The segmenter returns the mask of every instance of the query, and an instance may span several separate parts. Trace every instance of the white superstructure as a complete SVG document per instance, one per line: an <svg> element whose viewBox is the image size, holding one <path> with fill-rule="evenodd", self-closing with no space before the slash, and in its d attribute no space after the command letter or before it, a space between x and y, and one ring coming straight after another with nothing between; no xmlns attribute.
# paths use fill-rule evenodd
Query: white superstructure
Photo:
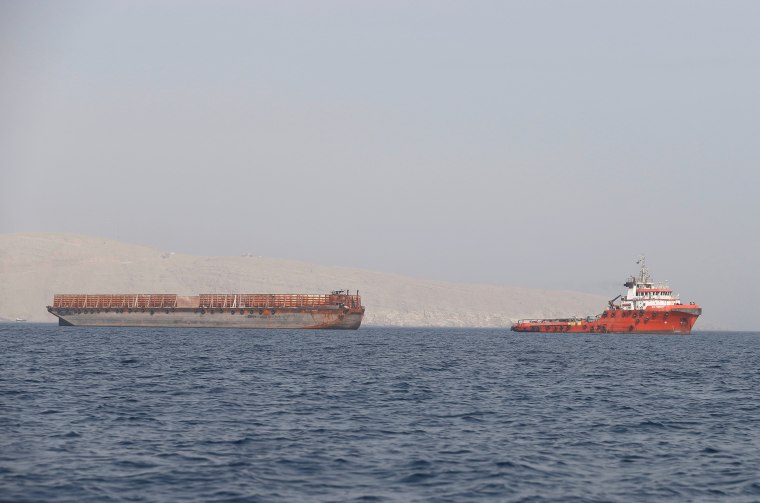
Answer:
<svg viewBox="0 0 760 503"><path fill-rule="evenodd" d="M624 285L628 288L626 296L621 299L620 309L627 310L642 310L648 307L660 307L681 304L679 296L673 294L672 289L665 284L655 284L652 280L645 264L645 258L643 254L637 262L641 266L640 271L637 277L631 276Z"/></svg>

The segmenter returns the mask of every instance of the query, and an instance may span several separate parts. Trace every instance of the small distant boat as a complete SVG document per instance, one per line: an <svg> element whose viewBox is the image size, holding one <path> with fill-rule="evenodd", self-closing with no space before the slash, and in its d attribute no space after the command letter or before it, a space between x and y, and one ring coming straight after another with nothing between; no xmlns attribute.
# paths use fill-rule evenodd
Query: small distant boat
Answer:
<svg viewBox="0 0 760 503"><path fill-rule="evenodd" d="M15 319L16 322L26 322L27 320L23 318L17 317Z"/></svg>

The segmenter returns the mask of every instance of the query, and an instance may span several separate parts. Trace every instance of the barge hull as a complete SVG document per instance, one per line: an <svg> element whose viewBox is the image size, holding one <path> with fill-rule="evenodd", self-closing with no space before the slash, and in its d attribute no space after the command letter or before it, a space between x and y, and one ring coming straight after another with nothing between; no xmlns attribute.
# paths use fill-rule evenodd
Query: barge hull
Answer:
<svg viewBox="0 0 760 503"><path fill-rule="evenodd" d="M84 309L80 310L51 310L50 312L59 318L59 325L66 326L119 327L168 327L191 328L292 329L358 329L362 320L362 313L343 312L337 309L312 311L274 310L262 313L236 310L209 310L177 309L166 312L162 310L122 312Z"/></svg>
<svg viewBox="0 0 760 503"><path fill-rule="evenodd" d="M351 295L338 291L328 295L278 294L205 294L183 297L172 294L99 294L95 295L55 294L53 305L47 308L49 312L57 317L61 326L111 327L228 328L251 329L337 329L354 330L360 327L365 309L358 294Z"/></svg>

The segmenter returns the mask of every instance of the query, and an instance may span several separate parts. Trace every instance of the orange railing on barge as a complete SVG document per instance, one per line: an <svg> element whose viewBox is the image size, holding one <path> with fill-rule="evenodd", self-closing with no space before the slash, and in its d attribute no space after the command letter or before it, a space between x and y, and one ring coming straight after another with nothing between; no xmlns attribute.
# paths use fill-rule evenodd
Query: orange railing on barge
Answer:
<svg viewBox="0 0 760 503"><path fill-rule="evenodd" d="M187 308L238 308L309 307L333 305L340 305L352 308L361 308L361 298L358 294L352 295L339 293L324 295L296 294L202 294L198 296L182 297L178 298L178 294L55 294L52 307L57 308L77 309L150 308L174 308L178 307Z"/></svg>
<svg viewBox="0 0 760 503"><path fill-rule="evenodd" d="M257 308L280 307L310 307L332 305L343 305L350 308L361 308L361 299L359 295L334 294L326 295L294 294L200 294L200 307L205 308Z"/></svg>
<svg viewBox="0 0 760 503"><path fill-rule="evenodd" d="M177 294L55 294L53 302L53 307L58 308L73 308L77 309L94 308L172 308L177 306Z"/></svg>

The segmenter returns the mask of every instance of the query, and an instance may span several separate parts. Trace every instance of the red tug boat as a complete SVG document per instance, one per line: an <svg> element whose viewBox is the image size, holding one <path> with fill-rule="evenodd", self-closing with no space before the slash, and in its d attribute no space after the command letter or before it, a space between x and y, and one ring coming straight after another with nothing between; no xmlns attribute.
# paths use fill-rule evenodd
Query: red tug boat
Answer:
<svg viewBox="0 0 760 503"><path fill-rule="evenodd" d="M623 285L628 288L625 298L620 295L609 301L609 308L596 317L556 319L532 319L520 320L511 326L511 330L517 332L569 332L592 333L656 333L689 334L703 309L695 303L681 304L678 295L673 295L672 289L663 284L655 284L651 279L645 264L645 259L643 255L637 262L641 267L638 276L631 276ZM614 303L620 297L620 303Z"/></svg>

